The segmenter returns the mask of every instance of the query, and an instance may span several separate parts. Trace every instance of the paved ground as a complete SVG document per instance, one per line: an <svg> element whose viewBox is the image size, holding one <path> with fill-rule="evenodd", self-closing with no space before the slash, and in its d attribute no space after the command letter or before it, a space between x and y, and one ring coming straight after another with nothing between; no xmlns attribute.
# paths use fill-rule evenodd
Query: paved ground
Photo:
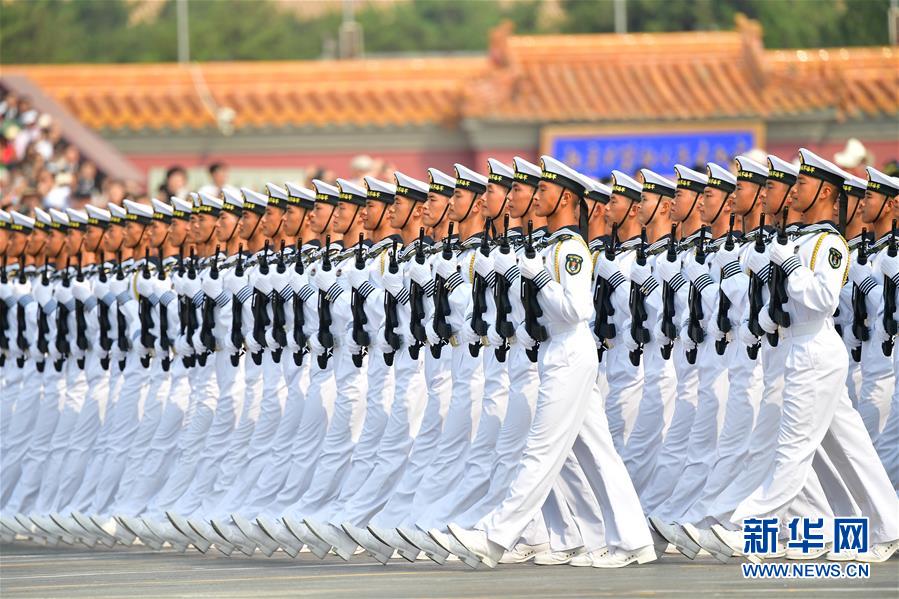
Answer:
<svg viewBox="0 0 899 599"><path fill-rule="evenodd" d="M702 594L717 596L756 596L838 597L840 593L851 593L855 596L899 597L899 562L873 565L869 580L791 581L743 580L739 564L720 565L710 559L691 562L685 558L668 556L653 564L610 571L573 567L501 566L496 570L472 571L460 563L442 567L427 561L413 564L398 560L385 567L360 557L347 564L334 557L321 562L305 552L296 561L279 552L274 558L255 557L226 558L214 550L204 556L196 553L152 552L139 547L102 551L68 547L52 549L30 544L0 546L0 594L4 597L161 597L165 596L258 597L314 596L371 598L380 597L555 597L694 596Z"/></svg>

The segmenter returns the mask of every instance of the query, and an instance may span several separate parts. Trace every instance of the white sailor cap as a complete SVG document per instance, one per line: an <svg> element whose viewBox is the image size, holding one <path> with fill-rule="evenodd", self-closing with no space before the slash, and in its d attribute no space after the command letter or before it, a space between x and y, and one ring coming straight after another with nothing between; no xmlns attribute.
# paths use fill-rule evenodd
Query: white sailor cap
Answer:
<svg viewBox="0 0 899 599"><path fill-rule="evenodd" d="M851 174L844 182L842 188L845 194L860 198L864 197L868 184L866 180Z"/></svg>
<svg viewBox="0 0 899 599"><path fill-rule="evenodd" d="M795 184L799 171L794 165L774 155L767 155L768 167L768 179L774 179L780 181L789 186Z"/></svg>
<svg viewBox="0 0 899 599"><path fill-rule="evenodd" d="M708 180L707 187L711 187L723 191L728 194L733 193L736 187L736 177L727 169L715 163L711 162L706 165L707 170Z"/></svg>
<svg viewBox="0 0 899 599"><path fill-rule="evenodd" d="M307 210L314 208L315 196L315 192L312 190L287 181L285 184L288 194L288 203L290 204L297 205Z"/></svg>
<svg viewBox="0 0 899 599"><path fill-rule="evenodd" d="M659 194L664 196L673 197L676 190L676 184L667 178L662 176L647 168L640 169L644 182L642 187L642 191L646 192Z"/></svg>
<svg viewBox="0 0 899 599"><path fill-rule="evenodd" d="M172 209L172 217L182 220L189 221L193 208L192 204L175 196L171 196L170 198Z"/></svg>
<svg viewBox="0 0 899 599"><path fill-rule="evenodd" d="M194 208L199 207L200 205L200 197L198 193L199 192L189 192L188 196Z"/></svg>
<svg viewBox="0 0 899 599"><path fill-rule="evenodd" d="M896 178L887 175L881 171L869 166L866 169L868 176L867 185L867 189L873 192L882 194L887 197L893 197L899 194L899 183Z"/></svg>
<svg viewBox="0 0 899 599"><path fill-rule="evenodd" d="M493 158L488 158L488 181L496 184L507 189L511 188L515 174L513 170L505 164Z"/></svg>
<svg viewBox="0 0 899 599"><path fill-rule="evenodd" d="M590 200L599 202L606 205L610 200L612 189L589 176L582 174L581 178L584 184L585 190L585 198Z"/></svg>
<svg viewBox="0 0 899 599"><path fill-rule="evenodd" d="M155 220L159 220L167 224L172 222L173 210L171 205L165 202L163 202L155 198L151 198L151 203L153 210L152 218Z"/></svg>
<svg viewBox="0 0 899 599"><path fill-rule="evenodd" d="M613 194L623 195L632 201L641 201L642 185L637 181L628 175L618 170L613 170L611 174L612 178L612 182L611 189Z"/></svg>
<svg viewBox="0 0 899 599"><path fill-rule="evenodd" d="M312 182L316 194L315 198L316 202L323 202L332 206L337 206L339 201L340 192L336 187L318 179L313 179Z"/></svg>
<svg viewBox="0 0 899 599"><path fill-rule="evenodd" d="M244 208L244 199L239 189L231 187L223 187L222 192L223 197L222 204L222 210L226 211L239 217L242 213Z"/></svg>
<svg viewBox="0 0 899 599"><path fill-rule="evenodd" d="M397 171L393 174L396 185L396 195L405 197L417 202L423 202L427 201L427 197L429 185L422 181L408 176L401 172Z"/></svg>
<svg viewBox="0 0 899 599"><path fill-rule="evenodd" d="M193 214L209 214L217 218L223 207L222 200L204 192L198 192L198 201L194 204Z"/></svg>
<svg viewBox="0 0 899 599"><path fill-rule="evenodd" d="M68 228L70 224L70 220L66 213L50 207L49 212L51 219L51 228L63 230Z"/></svg>
<svg viewBox="0 0 899 599"><path fill-rule="evenodd" d="M14 231L25 233L29 233L35 226L35 219L21 213L14 211L10 213L11 219L10 229Z"/></svg>
<svg viewBox="0 0 899 599"><path fill-rule="evenodd" d="M285 209L288 198L288 192L283 188L271 182L267 182L265 186L268 194L268 206L272 206L276 208Z"/></svg>
<svg viewBox="0 0 899 599"><path fill-rule="evenodd" d="M838 189L842 189L842 186L848 174L831 162L821 157L805 148L799 148L799 152L800 161L799 172L814 178L828 182L837 186Z"/></svg>
<svg viewBox="0 0 899 599"><path fill-rule="evenodd" d="M89 223L89 219L86 210L68 208L64 211L68 220L68 227L72 229L81 230L85 228ZM91 205L89 204L85 206Z"/></svg>
<svg viewBox="0 0 899 599"><path fill-rule="evenodd" d="M455 187L471 191L476 195L480 195L486 191L487 181L486 177L459 163L455 163L454 167L456 179L455 182Z"/></svg>
<svg viewBox="0 0 899 599"><path fill-rule="evenodd" d="M336 179L340 202L341 200L361 207L365 205L367 194L366 190L352 182L342 178Z"/></svg>
<svg viewBox="0 0 899 599"><path fill-rule="evenodd" d="M243 210L249 210L261 216L264 214L268 204L268 197L248 188L242 187L240 189L244 199Z"/></svg>
<svg viewBox="0 0 899 599"><path fill-rule="evenodd" d="M52 223L52 220L49 213L39 207L35 207L34 210L35 217L34 222L34 228L42 230L46 230L49 229Z"/></svg>
<svg viewBox="0 0 899 599"><path fill-rule="evenodd" d="M87 225L97 226L106 229L110 223L110 211L91 204L85 205L85 210L87 217Z"/></svg>
<svg viewBox="0 0 899 599"><path fill-rule="evenodd" d="M528 161L520 157L513 157L514 179L523 184L532 187L538 187L542 172L539 166Z"/></svg>
<svg viewBox="0 0 899 599"><path fill-rule="evenodd" d="M741 155L734 158L738 168L737 177L737 181L745 181L754 183L760 186L764 186L767 180L769 171L767 165L762 164L745 155Z"/></svg>
<svg viewBox="0 0 899 599"><path fill-rule="evenodd" d="M579 197L583 197L585 191L581 174L569 167L560 161L548 155L544 155L540 157L541 176L541 180L558 185L573 192Z"/></svg>
<svg viewBox="0 0 899 599"><path fill-rule="evenodd" d="M147 225L152 221L153 212L151 208L143 204L138 203L128 199L122 201L126 213L125 220L128 221L136 222L143 225Z"/></svg>
<svg viewBox="0 0 899 599"><path fill-rule="evenodd" d="M696 192L702 193L708 182L708 178L705 174L680 164L676 164L674 168L677 181L677 187L681 189L685 189Z"/></svg>
<svg viewBox="0 0 899 599"><path fill-rule="evenodd" d="M429 192L433 192L446 197L452 197L455 185L455 179L451 176L438 169L432 167L427 169L429 184Z"/></svg>
<svg viewBox="0 0 899 599"><path fill-rule="evenodd" d="M393 185L370 176L365 176L363 179L367 192L367 198L389 204L393 203L397 188Z"/></svg>
<svg viewBox="0 0 899 599"><path fill-rule="evenodd" d="M110 203L106 205L110 214L110 218L109 223L115 225L124 225L126 215L126 211L121 206L114 204Z"/></svg>
<svg viewBox="0 0 899 599"><path fill-rule="evenodd" d="M0 209L0 229L8 229L11 222L11 216L7 211Z"/></svg>

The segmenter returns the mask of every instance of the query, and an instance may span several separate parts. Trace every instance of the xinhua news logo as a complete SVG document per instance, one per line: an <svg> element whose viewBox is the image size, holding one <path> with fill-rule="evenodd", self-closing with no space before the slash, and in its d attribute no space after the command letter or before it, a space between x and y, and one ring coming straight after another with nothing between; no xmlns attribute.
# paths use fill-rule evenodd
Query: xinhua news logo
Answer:
<svg viewBox="0 0 899 599"><path fill-rule="evenodd" d="M830 552L837 558L852 559L858 554L868 551L868 518L834 518L828 531L823 518L791 518L787 527L788 540L782 549L779 545L781 530L779 518L750 518L743 521L743 554L767 558L783 557L786 549L812 558ZM784 563L742 564L743 577L748 578L869 578L869 564L792 562Z"/></svg>

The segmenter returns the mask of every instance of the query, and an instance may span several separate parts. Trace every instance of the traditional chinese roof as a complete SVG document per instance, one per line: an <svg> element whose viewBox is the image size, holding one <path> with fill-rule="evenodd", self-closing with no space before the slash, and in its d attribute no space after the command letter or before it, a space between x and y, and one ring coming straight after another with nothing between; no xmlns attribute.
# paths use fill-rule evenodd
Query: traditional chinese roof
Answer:
<svg viewBox="0 0 899 599"><path fill-rule="evenodd" d="M675 33L515 36L503 25L491 34L490 51L483 57L441 57L275 62L229 62L184 66L176 64L117 65L7 66L5 73L24 74L88 126L104 131L187 130L216 127L215 107L233 109L235 128L368 128L457 124L463 119L511 122L620 122L701 119L766 118L831 111L838 120L899 115L899 50L893 47L765 51L757 23L738 18L736 31Z"/></svg>

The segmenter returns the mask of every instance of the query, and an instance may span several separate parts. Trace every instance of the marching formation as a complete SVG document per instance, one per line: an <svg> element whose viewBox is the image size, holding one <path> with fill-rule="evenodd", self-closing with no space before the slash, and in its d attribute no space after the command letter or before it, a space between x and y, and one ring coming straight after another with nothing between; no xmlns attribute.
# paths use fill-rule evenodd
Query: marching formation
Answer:
<svg viewBox="0 0 899 599"><path fill-rule="evenodd" d="M728 561L744 555L743 520L776 517L785 540L790 518L867 517L871 536L867 552L832 551L830 532L818 552L781 548L774 556L885 562L899 547L899 408L897 330L899 181L869 167L867 182L802 148L799 167L771 155L765 165L739 155L736 172L711 162L703 173L678 165L674 180L644 168L634 178L616 170L608 187L551 158L488 162L485 175L457 163L454 176L429 168L427 182L396 172L395 180L275 185L159 202L24 214L0 212L0 426L0 537L52 544L171 546L176 549L326 555L462 561L472 567L524 562L612 568L653 561L670 551Z"/></svg>

